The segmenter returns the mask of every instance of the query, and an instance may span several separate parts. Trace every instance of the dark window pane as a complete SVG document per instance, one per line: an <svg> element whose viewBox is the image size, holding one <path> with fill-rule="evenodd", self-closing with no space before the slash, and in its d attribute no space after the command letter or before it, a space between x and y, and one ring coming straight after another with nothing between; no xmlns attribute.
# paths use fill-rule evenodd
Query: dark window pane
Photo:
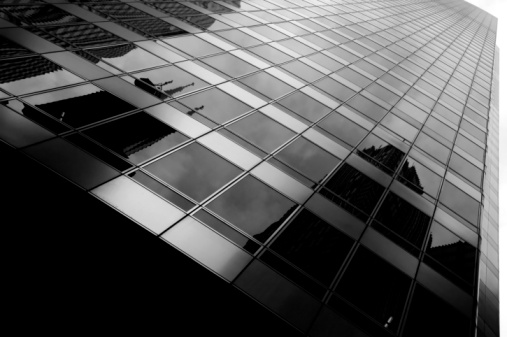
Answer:
<svg viewBox="0 0 507 337"><path fill-rule="evenodd" d="M110 122L84 131L84 133L120 155L137 164L162 153L187 140L188 138L167 125L152 117L145 113L139 113Z"/></svg>
<svg viewBox="0 0 507 337"><path fill-rule="evenodd" d="M187 32L162 20L156 19L142 19L140 20L136 20L122 21L122 23L128 26L133 27L138 31L140 31L146 36L152 36L160 38L168 37L182 34L186 34Z"/></svg>
<svg viewBox="0 0 507 337"><path fill-rule="evenodd" d="M143 185L147 188L153 191L162 197L170 202L186 211L190 209L195 206L194 204L182 196L175 192L170 189L161 183L141 171L136 171L128 175L135 180Z"/></svg>
<svg viewBox="0 0 507 337"><path fill-rule="evenodd" d="M406 201L390 191L375 217L379 221L386 227L418 248L421 248L427 233L430 221L430 217ZM397 242L407 248L406 244L398 239ZM381 227L377 227L381 232L386 233ZM387 236L394 238L391 234Z"/></svg>
<svg viewBox="0 0 507 337"><path fill-rule="evenodd" d="M478 225L478 216L480 205L477 201L457 187L445 180L440 197L440 201L454 212L470 222L476 226Z"/></svg>
<svg viewBox="0 0 507 337"><path fill-rule="evenodd" d="M214 88L213 89L204 91L194 95L186 97L178 101L188 107L188 111L182 111L189 115L197 117L193 114L197 113L220 124L221 124L231 119L239 116L253 108L237 100L231 96L218 89Z"/></svg>
<svg viewBox="0 0 507 337"><path fill-rule="evenodd" d="M364 248L360 247L357 251L339 283L336 290L337 293L390 330L395 332L400 323L402 314L411 281L410 278L371 252Z"/></svg>
<svg viewBox="0 0 507 337"><path fill-rule="evenodd" d="M227 127L227 128L269 153L294 136L295 133L269 118L260 113L257 112L251 115L250 115Z"/></svg>
<svg viewBox="0 0 507 337"><path fill-rule="evenodd" d="M329 284L344 261L354 241L336 229L307 210L303 210L288 226L286 230L281 234L271 246L272 249L303 270L325 284Z"/></svg>
<svg viewBox="0 0 507 337"><path fill-rule="evenodd" d="M15 57L20 56L35 55L35 53L15 43L8 40L3 37L0 37L0 58L4 58ZM3 70L0 72L2 73L5 71Z"/></svg>
<svg viewBox="0 0 507 337"><path fill-rule="evenodd" d="M313 122L317 121L319 119L329 112L330 108L299 91L282 99L277 102L279 104L295 112L301 116Z"/></svg>
<svg viewBox="0 0 507 337"><path fill-rule="evenodd" d="M470 321L455 309L432 293L421 286L417 286L412 300L404 330L404 336L417 337L425 337L429 336L442 337L454 336L457 337L466 337L470 336Z"/></svg>
<svg viewBox="0 0 507 337"><path fill-rule="evenodd" d="M397 148L372 134L371 134L357 147L357 154L362 158L383 170L387 173L392 175L401 163L404 157L405 153Z"/></svg>
<svg viewBox="0 0 507 337"><path fill-rule="evenodd" d="M419 194L427 193L434 198L436 198L440 185L442 178L435 173L411 158L408 158L405 162L399 174L399 180L407 186L414 191Z"/></svg>
<svg viewBox="0 0 507 337"><path fill-rule="evenodd" d="M341 198L337 198L331 199L336 203L343 206L344 200L369 215L377 203L384 189L380 184L365 175L348 164L344 164L338 171L334 173L332 177L324 186ZM327 194L326 197L330 198Z"/></svg>
<svg viewBox="0 0 507 337"><path fill-rule="evenodd" d="M282 195L253 177L247 176L210 203L207 207L249 234L261 242L263 242L272 235L275 231L295 209L295 204L287 198Z"/></svg>
<svg viewBox="0 0 507 337"><path fill-rule="evenodd" d="M462 278L470 284L473 284L476 258L476 248L471 245L435 221L431 228L426 250L426 255L431 257L431 259L425 258L425 262L442 273L442 268L437 266L439 265L431 262L433 258L441 264Z"/></svg>
<svg viewBox="0 0 507 337"><path fill-rule="evenodd" d="M37 107L51 115L57 119L74 127L78 127L95 122L136 109L132 105L120 99L106 91L104 91L93 85L88 84L81 86L75 87L38 95L24 98L29 103Z"/></svg>
<svg viewBox="0 0 507 337"><path fill-rule="evenodd" d="M132 44L118 46L98 48L96 49L88 49L86 52L122 70L127 72L149 68L166 64L165 61L139 48Z"/></svg>
<svg viewBox="0 0 507 337"><path fill-rule="evenodd" d="M368 132L355 123L338 113L332 113L324 119L317 124L328 132L351 146L355 146Z"/></svg>
<svg viewBox="0 0 507 337"><path fill-rule="evenodd" d="M145 167L145 169L169 184L198 201L201 201L231 180L241 172L239 169L197 143L193 143Z"/></svg>
<svg viewBox="0 0 507 337"><path fill-rule="evenodd" d="M108 45L117 43L128 42L123 39L103 29L91 24L82 24L80 25L68 25L44 27L44 30L62 40L77 47L87 47Z"/></svg>
<svg viewBox="0 0 507 337"><path fill-rule="evenodd" d="M295 141L285 148L274 157L278 159L303 173L316 182L320 182L332 169L332 168L338 164L339 160L319 147L310 142L304 138L300 137Z"/></svg>
<svg viewBox="0 0 507 337"><path fill-rule="evenodd" d="M84 80L63 69L59 66L38 55L37 57L21 58L7 60L3 60L0 64L0 88L1 88L15 95L20 95L33 92L50 89L67 85L78 83Z"/></svg>
<svg viewBox="0 0 507 337"><path fill-rule="evenodd" d="M176 97L186 93L200 89L207 86L207 83L180 69L174 66L170 66L133 74L137 78L134 83L134 85L162 99L169 97Z"/></svg>

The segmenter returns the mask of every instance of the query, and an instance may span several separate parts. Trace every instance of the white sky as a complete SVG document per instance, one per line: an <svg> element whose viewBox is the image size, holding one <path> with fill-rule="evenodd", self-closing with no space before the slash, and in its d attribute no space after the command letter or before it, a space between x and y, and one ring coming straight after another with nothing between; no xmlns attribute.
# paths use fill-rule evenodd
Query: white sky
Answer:
<svg viewBox="0 0 507 337"><path fill-rule="evenodd" d="M502 95L503 89L507 82L507 0L465 0L471 3L497 17L498 18L497 43L500 49L500 151L500 241L499 245L500 251L500 299L501 305L500 320L502 335L507 333L507 310L504 306L507 301L507 225L506 223L507 215L506 209L501 205L507 205L507 178L505 174L507 171L507 118L504 113L505 99Z"/></svg>

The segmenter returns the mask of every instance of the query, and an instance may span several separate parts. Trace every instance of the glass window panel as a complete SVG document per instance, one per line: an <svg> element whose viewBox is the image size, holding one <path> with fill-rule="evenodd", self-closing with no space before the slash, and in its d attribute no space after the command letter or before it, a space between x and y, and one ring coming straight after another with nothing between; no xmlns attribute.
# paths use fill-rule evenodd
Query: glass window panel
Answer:
<svg viewBox="0 0 507 337"><path fill-rule="evenodd" d="M361 88L364 88L372 82L370 79L349 68L344 68L337 72L338 75L342 77Z"/></svg>
<svg viewBox="0 0 507 337"><path fill-rule="evenodd" d="M273 40L271 41L276 41L282 39L288 38L288 36L274 29L267 26L259 26L255 27L251 27L250 29L269 39ZM262 12L268 14L270 13Z"/></svg>
<svg viewBox="0 0 507 337"><path fill-rule="evenodd" d="M280 236L273 243L270 248L325 284L329 284L347 256L351 248L354 241L341 232L307 210L303 210L290 223Z"/></svg>
<svg viewBox="0 0 507 337"><path fill-rule="evenodd" d="M227 128L269 153L284 143L296 134L280 124L260 113L257 112L244 118L235 123L228 126Z"/></svg>
<svg viewBox="0 0 507 337"><path fill-rule="evenodd" d="M204 56L217 53L224 51L223 50L195 36L184 36L168 39L166 39L163 41L169 44L192 56L197 57Z"/></svg>
<svg viewBox="0 0 507 337"><path fill-rule="evenodd" d="M201 59L201 61L219 70L229 76L234 77L238 77L258 70L257 68L250 64L228 53L224 54Z"/></svg>
<svg viewBox="0 0 507 337"><path fill-rule="evenodd" d="M355 91L352 90L346 86L328 77L325 78L314 83L314 85L327 93L341 101L345 101L354 95Z"/></svg>
<svg viewBox="0 0 507 337"><path fill-rule="evenodd" d="M377 122L381 120L388 111L377 104L370 100L359 94L354 97L347 102L347 104L356 110L368 117Z"/></svg>
<svg viewBox="0 0 507 337"><path fill-rule="evenodd" d="M344 65L337 61L321 53L318 53L308 56L308 60L309 59L331 71L336 71L342 68Z"/></svg>
<svg viewBox="0 0 507 337"><path fill-rule="evenodd" d="M287 198L282 195L253 177L247 176L210 203L207 207L256 239L263 242L286 220L295 209L295 204Z"/></svg>
<svg viewBox="0 0 507 337"><path fill-rule="evenodd" d="M207 83L186 72L175 66L171 66L162 68L132 74L136 79L134 85L162 99L169 97L176 97L186 93L200 89L209 85Z"/></svg>
<svg viewBox="0 0 507 337"><path fill-rule="evenodd" d="M22 56L35 55L35 53L3 37L0 37L0 58L6 58Z"/></svg>
<svg viewBox="0 0 507 337"><path fill-rule="evenodd" d="M304 44L298 41L293 39L288 39L290 40L285 40L277 42L300 55L307 55L316 52L316 50L312 48L311 48Z"/></svg>
<svg viewBox="0 0 507 337"><path fill-rule="evenodd" d="M122 20L120 23L129 28L133 27L135 31L139 31L143 33L144 36L149 37L153 36L155 37L162 38L174 36L188 33L181 29L162 20L158 19L153 19L152 20L150 16L148 19L144 18L140 20ZM227 28L228 26L224 27Z"/></svg>
<svg viewBox="0 0 507 337"><path fill-rule="evenodd" d="M285 64L281 66L284 69L309 82L312 82L323 76L323 74L311 67L301 62L296 60L296 61Z"/></svg>
<svg viewBox="0 0 507 337"><path fill-rule="evenodd" d="M368 177L348 164L344 164L338 171L336 171L325 185L325 187L341 198L331 198L327 193L325 196L341 206L346 208L346 203L351 204L367 214L370 214L380 198L384 190L382 186L372 179Z"/></svg>
<svg viewBox="0 0 507 337"><path fill-rule="evenodd" d="M284 22L280 23L277 23L276 25L298 36L301 35L309 34L310 32L290 22Z"/></svg>
<svg viewBox="0 0 507 337"><path fill-rule="evenodd" d="M377 166L388 174L392 174L396 170L403 160L405 153L397 148L374 135L370 134L357 148L357 153L360 157Z"/></svg>
<svg viewBox="0 0 507 337"><path fill-rule="evenodd" d="M299 91L282 99L277 102L279 104L295 112L301 116L311 121L316 121L322 117L330 111L330 108L317 101L305 94Z"/></svg>
<svg viewBox="0 0 507 337"><path fill-rule="evenodd" d="M465 241L435 221L431 228L428 242L426 248L426 255L431 257L431 259L425 258L425 262L442 273L442 268L438 266L440 264L452 271L472 285L474 278L474 274L476 259L476 248ZM433 259L439 262L439 264L434 264ZM443 274L447 276L448 273Z"/></svg>
<svg viewBox="0 0 507 337"><path fill-rule="evenodd" d="M467 138L460 134L459 133L456 139L456 145L470 154L475 158L481 162L484 162L484 149L483 149L477 145Z"/></svg>
<svg viewBox="0 0 507 337"><path fill-rule="evenodd" d="M480 129L473 125L469 122L467 120L463 119L459 127L466 131L479 140L484 143L486 142L486 137L487 137L486 133L480 130Z"/></svg>
<svg viewBox="0 0 507 337"><path fill-rule="evenodd" d="M43 28L45 32L49 33L64 41L77 47L86 48L84 47L101 46L127 42L127 41L107 31L92 24L81 24L79 25L66 25L46 27Z"/></svg>
<svg viewBox="0 0 507 337"><path fill-rule="evenodd" d="M261 41L239 30L235 29L234 30L230 30L218 32L216 32L216 34L242 47L247 47L255 45L262 43Z"/></svg>
<svg viewBox="0 0 507 337"><path fill-rule="evenodd" d="M477 201L461 190L452 184L445 180L440 197L440 202L441 202L448 207L453 211L476 226L478 225L478 217L480 205Z"/></svg>
<svg viewBox="0 0 507 337"><path fill-rule="evenodd" d="M293 59L292 57L286 54L271 46L267 45L264 45L260 46L247 49L251 52L269 61L274 64L283 63Z"/></svg>
<svg viewBox="0 0 507 337"><path fill-rule="evenodd" d="M261 24L261 23L257 21L239 13L225 13L227 14L222 14L222 16L244 26L253 26Z"/></svg>
<svg viewBox="0 0 507 337"><path fill-rule="evenodd" d="M337 293L350 302L369 315L389 330L395 332L400 323L404 307L411 281L410 278L394 267L366 249L361 246L357 251L339 283L336 289Z"/></svg>
<svg viewBox="0 0 507 337"><path fill-rule="evenodd" d="M427 193L434 198L438 197L437 196L442 179L440 176L435 173L411 158L408 158L403 165L401 170L399 174L399 180L406 185L415 192L419 194Z"/></svg>
<svg viewBox="0 0 507 337"><path fill-rule="evenodd" d="M7 60L3 60L1 64L0 87L1 88L15 95L20 95L33 92L50 89L67 85L78 83L84 80L63 69L57 65L38 55L37 57L19 58Z"/></svg>
<svg viewBox="0 0 507 337"><path fill-rule="evenodd" d="M149 68L166 64L165 61L139 48L132 44L125 45L110 47L106 47L86 50L86 52L94 56L98 59L105 61L122 70L127 72Z"/></svg>
<svg viewBox="0 0 507 337"><path fill-rule="evenodd" d="M285 163L295 168L316 182L320 182L338 163L339 159L333 156L319 147L310 142L304 138L300 137L295 141L278 153L275 157Z"/></svg>
<svg viewBox="0 0 507 337"><path fill-rule="evenodd" d="M288 93L294 90L292 87L272 76L264 72L262 72L247 77L240 80L240 82L254 89L263 95L271 99L275 99Z"/></svg>
<svg viewBox="0 0 507 337"><path fill-rule="evenodd" d="M187 211L195 206L194 204L182 196L167 187L153 178L141 171L136 171L129 174L129 176L147 188L156 193L163 198L169 201L175 205L186 211Z"/></svg>
<svg viewBox="0 0 507 337"><path fill-rule="evenodd" d="M367 130L364 129L357 124L346 118L342 115L338 113L332 113L317 124L330 133L334 136L351 146L355 146L367 133Z"/></svg>
<svg viewBox="0 0 507 337"><path fill-rule="evenodd" d="M466 179L478 186L481 186L483 172L478 168L474 165L457 154L453 152L449 163L449 167L453 170L458 173Z"/></svg>
<svg viewBox="0 0 507 337"><path fill-rule="evenodd" d="M427 135L425 133L421 132L418 137L415 143L419 148L426 152L430 155L438 160L443 163L446 163L448 156L449 158L450 150L443 145Z"/></svg>
<svg viewBox="0 0 507 337"><path fill-rule="evenodd" d="M60 133L65 132L70 130L69 128L52 117L34 108L29 105L18 100L10 100L8 101L4 101L0 103L18 112L27 118L33 121L47 129L55 133Z"/></svg>
<svg viewBox="0 0 507 337"><path fill-rule="evenodd" d="M408 313L408 315L404 330L404 335L414 337L424 337L428 336L443 337L451 336L462 337L470 336L470 321L464 315L435 295L421 286L417 285Z"/></svg>
<svg viewBox="0 0 507 337"><path fill-rule="evenodd" d="M419 131L414 127L400 118L389 112L382 120L381 124L395 133L401 136L406 140L412 142L416 136Z"/></svg>
<svg viewBox="0 0 507 337"><path fill-rule="evenodd" d="M145 167L145 169L169 184L196 200L201 201L238 175L241 171L236 167L197 143L193 143Z"/></svg>
<svg viewBox="0 0 507 337"><path fill-rule="evenodd" d="M221 124L231 119L239 116L252 109L251 107L241 102L217 88L212 88L214 89L204 91L197 94L178 100L188 108L188 110L184 112L191 116L196 117L195 112L220 124Z"/></svg>
<svg viewBox="0 0 507 337"><path fill-rule="evenodd" d="M138 164L164 152L186 141L188 138L167 125L143 112L118 119L113 121L84 131L84 133L115 152L121 156L128 159L134 163Z"/></svg>
<svg viewBox="0 0 507 337"><path fill-rule="evenodd" d="M78 86L24 98L29 103L53 116L60 121L68 124L74 127L78 127L95 122L136 109L137 108L106 91L104 91L93 85L89 84Z"/></svg>
<svg viewBox="0 0 507 337"><path fill-rule="evenodd" d="M374 226L379 231L408 250L414 252L414 250L411 245L408 245L403 241L406 240L419 249L421 249L427 233L430 223L430 217L394 193L390 192L385 199L375 217L380 222L397 236L391 234L378 224ZM405 239L401 241L400 237Z"/></svg>

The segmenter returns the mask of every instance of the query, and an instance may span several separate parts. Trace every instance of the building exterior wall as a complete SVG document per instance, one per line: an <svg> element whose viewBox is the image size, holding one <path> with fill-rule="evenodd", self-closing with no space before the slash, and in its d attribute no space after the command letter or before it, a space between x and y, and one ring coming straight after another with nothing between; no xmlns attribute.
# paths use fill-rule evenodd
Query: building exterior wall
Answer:
<svg viewBox="0 0 507 337"><path fill-rule="evenodd" d="M0 136L2 148L38 162L41 170L50 169L82 195L106 205L153 234L151 241L165 244L169 255L190 257L199 271L220 281L216 297L233 298L245 294L283 325L272 335L283 335L286 330L304 336L498 336L498 52L495 48L497 18L463 1L397 1L277 0L224 1L48 1L0 4ZM176 276L181 282L202 277L180 271ZM89 202L82 208L91 213L98 207ZM8 208L14 213L20 203L12 201ZM47 193L59 196L63 190L56 187Z"/></svg>

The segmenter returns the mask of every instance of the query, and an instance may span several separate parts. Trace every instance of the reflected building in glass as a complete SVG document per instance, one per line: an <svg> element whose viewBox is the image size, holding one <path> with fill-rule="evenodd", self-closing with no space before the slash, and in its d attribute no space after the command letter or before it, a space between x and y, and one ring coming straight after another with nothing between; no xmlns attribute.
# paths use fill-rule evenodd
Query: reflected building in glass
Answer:
<svg viewBox="0 0 507 337"><path fill-rule="evenodd" d="M7 231L7 281L14 299L8 302L14 320L30 318L34 326L54 329L72 327L128 329L158 327L177 335L268 336L401 336L499 336L498 291L498 54L495 46L497 19L465 1L421 0L300 0L144 1L26 0L0 3L0 151L2 155L3 224Z"/></svg>

